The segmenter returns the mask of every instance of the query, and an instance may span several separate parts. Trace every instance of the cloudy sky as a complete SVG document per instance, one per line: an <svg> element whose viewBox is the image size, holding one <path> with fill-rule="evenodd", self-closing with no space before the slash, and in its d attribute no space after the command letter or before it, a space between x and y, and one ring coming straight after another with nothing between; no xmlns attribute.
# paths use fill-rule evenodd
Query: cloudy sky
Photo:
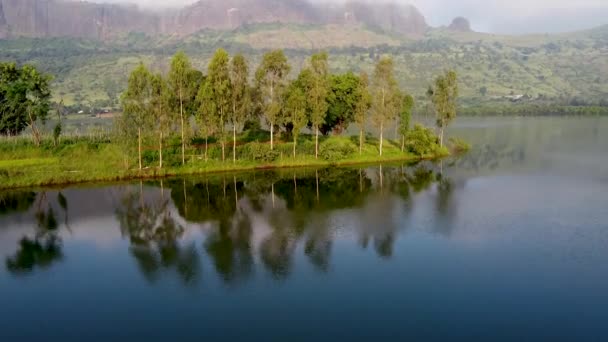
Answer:
<svg viewBox="0 0 608 342"><path fill-rule="evenodd" d="M497 33L530 33L561 32L589 28L608 23L608 0L395 0L400 2L414 4L420 9L431 25L436 26L448 24L454 16L464 16L470 19L474 30ZM126 2L135 3L141 6L168 7L173 7L196 2L196 0L91 0L99 2ZM312 0L317 2L328 1L340 2L345 0Z"/></svg>

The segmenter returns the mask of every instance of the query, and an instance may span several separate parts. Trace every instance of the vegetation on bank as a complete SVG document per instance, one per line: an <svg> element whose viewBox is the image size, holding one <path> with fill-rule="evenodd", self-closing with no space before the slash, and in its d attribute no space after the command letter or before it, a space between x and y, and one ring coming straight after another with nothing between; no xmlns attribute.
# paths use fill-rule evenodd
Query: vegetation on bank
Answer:
<svg viewBox="0 0 608 342"><path fill-rule="evenodd" d="M311 166L315 167L349 165L397 161L412 161L435 158L448 155L448 149L439 147L435 138L433 145L413 144L415 140L408 142L408 150L402 153L399 141L385 140L383 157L378 156L378 139L370 136L366 136L361 155L358 151L358 137L330 137L322 136L320 146L320 159L314 159L314 135L303 135L298 138L297 157L292 156L293 142L277 140L275 150L271 151L268 143L254 142L247 143L254 135L264 139L270 135L268 131L248 131L238 136L237 161L221 162L221 147L215 142L211 143L208 150L208 158L206 162L202 153L204 146L198 145L195 139L186 150L186 166L181 165L181 145L178 139L174 139L166 145L164 152L166 166L162 169L153 166L138 170L129 159L125 159L122 147L106 138L101 139L85 138L63 138L60 146L54 146L51 139L45 139L40 147L36 147L30 139L22 138L4 139L0 144L0 189L6 189L37 186L62 185L96 181L114 181L233 171ZM156 150L146 148L143 153L145 164L154 165L158 163L158 154ZM457 151L456 145L450 145L450 150Z"/></svg>
<svg viewBox="0 0 608 342"><path fill-rule="evenodd" d="M264 54L251 82L248 61L242 54L232 57L224 50L218 49L205 72L194 69L187 55L180 51L173 57L170 70L165 74L152 72L142 63L130 75L127 89L121 96L122 114L116 118L113 134L81 141L62 138L61 111L57 108L59 120L46 142L39 128L49 114L50 104L47 76L28 66L20 68L13 64L2 64L0 95L1 135L15 136L28 128L34 138L31 145L19 137L6 139L2 145L3 156L0 160L1 187L66 183L93 180L107 180L244 169L317 165L326 165L434 158L450 154L444 144L443 131L455 119L458 88L456 72L450 71L438 77L427 93L435 112L438 135L431 129L418 124L411 127L412 110L415 104L413 97L399 87L395 78L393 60L387 56L379 60L371 77L351 73L329 74L327 53L314 54L296 77L289 78L291 67L282 49ZM351 123L357 125L360 133L355 137L341 136ZM370 123L379 131L379 138L367 136L366 128ZM387 139L389 126L397 126L395 142ZM457 143L453 150L463 150ZM261 126L262 120L266 125L266 131Z"/></svg>
<svg viewBox="0 0 608 342"><path fill-rule="evenodd" d="M511 103L509 104L495 104L483 105L472 107L459 106L459 114L462 116L584 116L608 116L608 106L579 105L575 106L570 105L550 104L536 104L532 103L516 104Z"/></svg>

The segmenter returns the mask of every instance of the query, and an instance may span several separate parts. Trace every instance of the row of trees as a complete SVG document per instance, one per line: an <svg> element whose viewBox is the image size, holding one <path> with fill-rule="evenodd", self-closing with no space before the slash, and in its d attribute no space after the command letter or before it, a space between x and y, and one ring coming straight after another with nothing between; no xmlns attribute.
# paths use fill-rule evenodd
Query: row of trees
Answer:
<svg viewBox="0 0 608 342"><path fill-rule="evenodd" d="M128 88L122 97L124 113L119 122L123 136L138 138L139 164L142 168L142 140L145 134L153 132L157 135L161 169L163 164L162 152L164 140L173 129L179 129L181 137L181 160L185 165L186 136L185 132L191 116L195 118L198 133L206 140L205 156L207 160L208 139L213 136L220 142L222 153L222 161L226 159L227 136L232 135L232 159L236 160L237 133L242 129L246 120L264 118L270 130L270 150L274 149L277 131L282 128L291 133L293 140L293 152L295 157L298 137L303 128L310 127L315 139L315 158L319 156L319 136L333 131L340 132L355 122L360 132L359 151L363 146L366 126L369 120L380 132L379 152L382 156L385 129L391 123L398 121L402 148L410 125L410 119L414 102L413 97L400 89L394 75L394 65L392 59L387 57L380 59L370 79L365 73L329 74L328 53L314 54L295 79L288 79L291 69L283 50L270 51L264 55L250 83L250 67L244 55L237 55L231 58L225 50L218 49L209 63L206 75L194 68L186 55L180 51L173 57L168 75L151 72L144 64L140 64L129 77ZM443 130L455 116L457 91L456 75L453 71L436 79L435 85L429 88L429 95L439 116L437 123L443 137Z"/></svg>

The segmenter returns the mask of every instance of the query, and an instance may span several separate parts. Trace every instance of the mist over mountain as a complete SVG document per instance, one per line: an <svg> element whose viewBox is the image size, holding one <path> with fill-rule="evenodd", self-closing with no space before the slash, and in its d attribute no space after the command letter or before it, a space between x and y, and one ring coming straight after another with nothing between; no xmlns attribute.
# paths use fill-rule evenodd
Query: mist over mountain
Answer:
<svg viewBox="0 0 608 342"><path fill-rule="evenodd" d="M422 14L413 6L387 2L373 4L369 2L351 1L339 5L325 6L314 4L306 0L202 0L187 6L172 10L154 11L140 8L135 5L59 0L0 0L0 37L80 37L104 40L122 34L133 32L141 32L150 35L186 36L204 29L212 29L225 30L237 28L247 24L271 23L322 24L341 24L360 23L388 31L411 36L422 36L428 27Z"/></svg>
<svg viewBox="0 0 608 342"><path fill-rule="evenodd" d="M413 5L421 11L430 25L437 27L449 24L453 18L461 16L468 18L476 31L509 34L536 33L551 33L581 30L607 24L608 10L608 2L604 0L514 0L505 1L501 0L364 0L372 3L391 2ZM90 1L110 3L135 3L144 8L163 9L180 7L196 2L196 0L90 0ZM316 4L333 6L343 4L349 0L308 0Z"/></svg>

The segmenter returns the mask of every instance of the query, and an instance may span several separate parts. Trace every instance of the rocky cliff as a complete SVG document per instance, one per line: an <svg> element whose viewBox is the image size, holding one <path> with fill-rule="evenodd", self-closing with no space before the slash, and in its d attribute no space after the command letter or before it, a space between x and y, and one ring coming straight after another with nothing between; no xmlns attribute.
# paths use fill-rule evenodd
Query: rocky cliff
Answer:
<svg viewBox="0 0 608 342"><path fill-rule="evenodd" d="M0 0L0 4L5 17L5 34L14 37L24 36L29 37L58 37L65 36L104 39L118 33L135 31L153 34L158 32L158 18L154 15L140 11L136 6L127 6L56 0Z"/></svg>
<svg viewBox="0 0 608 342"><path fill-rule="evenodd" d="M2 4L1 0L0 3L0 39L6 38L6 37L8 34L8 27L6 21Z"/></svg>
<svg viewBox="0 0 608 342"><path fill-rule="evenodd" d="M449 30L460 32L472 32L471 26L469 20L463 17L456 17L448 27Z"/></svg>
<svg viewBox="0 0 608 342"><path fill-rule="evenodd" d="M204 29L215 29L222 30L233 29L246 24L278 22L283 23L314 24L333 23L337 22L346 23L358 22L385 30L413 36L423 35L427 28L426 20L415 7L387 3L379 4L355 1L329 9L314 6L306 0L202 0L181 10L158 12L143 11L134 6L103 4L69 0L0 0L0 38L25 36L26 37L80 37L98 39L108 39L117 35L132 32L141 32L152 35L159 34L185 36Z"/></svg>

